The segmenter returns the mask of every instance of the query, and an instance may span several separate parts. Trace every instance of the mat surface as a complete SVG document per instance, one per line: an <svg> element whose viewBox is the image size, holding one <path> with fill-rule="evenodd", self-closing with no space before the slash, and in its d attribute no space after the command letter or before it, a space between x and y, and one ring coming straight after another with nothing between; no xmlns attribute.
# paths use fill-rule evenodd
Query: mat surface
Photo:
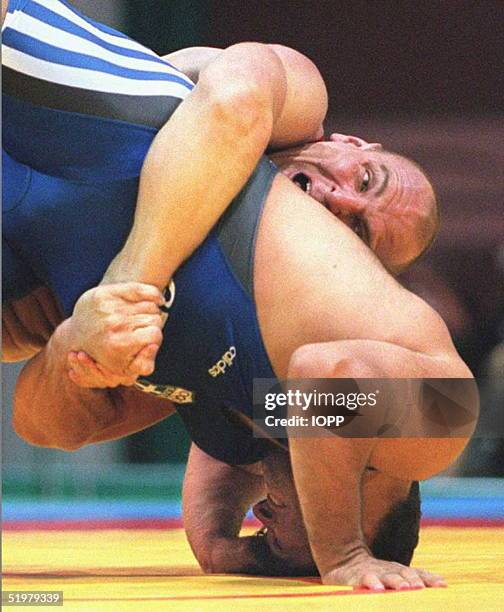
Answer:
<svg viewBox="0 0 504 612"><path fill-rule="evenodd" d="M423 530L421 543L415 557L415 564L443 574L450 586L446 589L371 594L354 591L348 587L322 586L313 580L260 578L236 576L202 576L180 529L152 530L143 529L45 530L5 531L3 537L3 590L62 590L64 594L64 610L151 610L190 611L306 610L309 604L311 610L406 610L410 611L441 610L503 610L502 597L504 590L504 528L474 528L428 527Z"/></svg>

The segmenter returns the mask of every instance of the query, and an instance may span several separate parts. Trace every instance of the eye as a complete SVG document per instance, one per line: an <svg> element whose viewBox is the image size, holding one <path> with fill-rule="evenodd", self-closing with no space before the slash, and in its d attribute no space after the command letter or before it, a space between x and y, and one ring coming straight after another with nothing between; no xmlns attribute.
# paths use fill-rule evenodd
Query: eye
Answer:
<svg viewBox="0 0 504 612"><path fill-rule="evenodd" d="M361 192L365 192L368 190L371 179L371 175L369 171L367 169L364 173L360 187L359 191Z"/></svg>

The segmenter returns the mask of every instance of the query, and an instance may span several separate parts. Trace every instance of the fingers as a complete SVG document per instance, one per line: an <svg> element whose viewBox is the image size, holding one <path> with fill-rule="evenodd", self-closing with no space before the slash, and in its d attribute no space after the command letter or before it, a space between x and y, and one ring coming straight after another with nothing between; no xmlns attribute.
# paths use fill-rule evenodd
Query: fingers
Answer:
<svg viewBox="0 0 504 612"><path fill-rule="evenodd" d="M409 587L416 588L424 588L425 586L429 586L422 578L418 570L409 567L405 567L399 572L402 577L407 581Z"/></svg>
<svg viewBox="0 0 504 612"><path fill-rule="evenodd" d="M86 388L114 388L118 386L129 386L134 384L139 376L147 376L153 373L155 366L155 359L161 343L151 343L146 345L136 354L126 370L120 373L114 372L97 363L83 351L75 352L70 352L67 359L69 367L68 375L71 381L80 386Z"/></svg>
<svg viewBox="0 0 504 612"><path fill-rule="evenodd" d="M159 344L149 344L142 349L134 358L128 369L131 375L140 376L147 376L153 373L155 368L155 359L159 348Z"/></svg>
<svg viewBox="0 0 504 612"><path fill-rule="evenodd" d="M146 301L161 305L164 303L164 298L162 292L154 286L136 282L129 282L110 285L103 285L103 287L107 287L111 293L111 294L131 302L137 302Z"/></svg>
<svg viewBox="0 0 504 612"><path fill-rule="evenodd" d="M110 371L98 364L85 353L82 351L77 352L70 352L67 359L69 367L68 375L71 381L83 388L114 388L121 385L132 385L136 380L136 376L128 375L118 375Z"/></svg>
<svg viewBox="0 0 504 612"><path fill-rule="evenodd" d="M398 573L388 573L380 576L381 580L386 588L398 590L403 589L409 588L413 586ZM423 587L423 583L421 581L421 587Z"/></svg>
<svg viewBox="0 0 504 612"><path fill-rule="evenodd" d="M361 586L369 589L375 591L384 591L385 587L383 583L379 578L377 574L372 572L366 574L362 577Z"/></svg>
<svg viewBox="0 0 504 612"><path fill-rule="evenodd" d="M138 354L138 352L148 345L154 344L159 347L162 344L163 336L161 329L156 326L150 326L148 327L140 327L133 332L131 346L136 345L136 350L134 351L134 355Z"/></svg>
<svg viewBox="0 0 504 612"><path fill-rule="evenodd" d="M109 387L121 384L133 384L137 377L153 371L155 355L162 341L162 329L167 317L161 313L160 307L164 302L164 297L156 287L140 283L130 282L113 285L102 285L85 293L76 304L72 318L74 322L72 348L77 351L83 351L93 358L91 362L84 357L74 359L69 365L72 371L71 379L82 386L93 387ZM146 348L157 344L157 348Z"/></svg>
<svg viewBox="0 0 504 612"><path fill-rule="evenodd" d="M141 313L143 314L138 314L133 317L131 322L131 326L134 331L140 328L156 327L162 330L163 324L163 320L160 314L145 314Z"/></svg>
<svg viewBox="0 0 504 612"><path fill-rule="evenodd" d="M443 577L436 574L434 574L422 569L416 570L422 579L424 583L427 587L437 588L442 587L440 588L447 587L447 584Z"/></svg>
<svg viewBox="0 0 504 612"><path fill-rule="evenodd" d="M446 583L441 576L422 570L406 567L397 570L397 572L392 571L384 573L378 572L370 572L362 576L361 585L366 588L377 591L388 589L398 590L407 589L421 589L427 587L433 588L438 587L447 587Z"/></svg>
<svg viewBox="0 0 504 612"><path fill-rule="evenodd" d="M159 305L152 301L148 301L144 300L136 303L128 304L128 308L130 313L137 314L143 314L160 315Z"/></svg>
<svg viewBox="0 0 504 612"><path fill-rule="evenodd" d="M106 384L102 373L98 368L95 362L85 353L81 351L79 352L71 352L68 354L67 361L69 368L68 375L71 381L80 386L86 388L103 388Z"/></svg>

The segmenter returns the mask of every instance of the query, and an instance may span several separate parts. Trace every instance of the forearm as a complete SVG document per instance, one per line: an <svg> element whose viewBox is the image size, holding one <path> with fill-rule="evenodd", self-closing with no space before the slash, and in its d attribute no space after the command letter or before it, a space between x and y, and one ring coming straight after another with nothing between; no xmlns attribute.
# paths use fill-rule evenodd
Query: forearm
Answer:
<svg viewBox="0 0 504 612"><path fill-rule="evenodd" d="M208 456L193 444L190 453L183 488L183 503L184 525L189 543L201 567L207 572L237 572L242 571L253 562L249 554L249 547L247 541L238 537L244 517L249 507L263 492L262 478L248 472L241 468L227 465Z"/></svg>
<svg viewBox="0 0 504 612"><path fill-rule="evenodd" d="M112 423L116 417L115 406L108 391L84 389L78 387L68 379L66 362L70 320L66 320L58 327L43 350L24 367L17 381L14 400L13 427L23 439L33 444L71 450L78 448L84 444L90 436Z"/></svg>
<svg viewBox="0 0 504 612"><path fill-rule="evenodd" d="M406 392L397 390L393 380L385 384L379 406L359 409L360 421L371 423L370 429L363 434L366 438L352 437L348 430L346 438L326 432L326 437L307 439L291 438L289 444L296 485L315 560L325 580L331 582L331 572L336 572L342 563L349 564L370 554L364 542L361 526L361 479L366 467L370 466L390 476L404 480L420 480L431 476L447 466L461 451L467 442L475 423L464 425L459 434L441 436L436 430L431 430L431 421L426 417L425 402L421 411L417 395L408 396L409 386L405 386ZM293 379L328 378L377 379L461 378L459 391L467 395L474 392L469 371L454 352L449 349L434 356L413 351L391 343L366 340L347 340L310 345L301 348L292 357L288 377ZM379 438L371 428L387 424L389 420L381 421L381 415L401 414L406 405L411 407L406 419L402 421L403 436ZM334 524L340 526L328 534L326 524ZM447 410L458 409L452 402L447 402Z"/></svg>
<svg viewBox="0 0 504 612"><path fill-rule="evenodd" d="M370 555L369 551L365 543L361 525L362 502L361 497L361 480L374 444L374 439L346 439L332 436L328 438L290 438L289 445L293 473L297 491L313 556L320 573L323 578L344 562L349 562L359 555Z"/></svg>
<svg viewBox="0 0 504 612"><path fill-rule="evenodd" d="M68 379L67 355L71 338L70 330L71 320L67 320L58 327L43 350L26 365L19 376L15 392L13 422L14 428L21 437L32 444L59 448L65 450L74 450L88 444L110 440L128 435L149 426L173 413L173 406L167 401L154 398L133 389L120 388L112 390L87 389L79 387Z"/></svg>
<svg viewBox="0 0 504 612"><path fill-rule="evenodd" d="M177 268L203 240L222 213L246 182L269 143L277 145L286 142L286 132L290 133L290 142L304 140L320 128L326 109L325 87L319 73L309 60L291 60L288 70L278 53L264 45L242 43L224 51L202 71L197 85L156 137L149 151L142 170L136 215L132 231L123 250L104 277L106 282L136 280L152 284L162 289ZM318 91L302 94L300 73L310 73ZM295 100L302 99L305 112L298 110ZM323 97L321 103L314 103L314 99Z"/></svg>

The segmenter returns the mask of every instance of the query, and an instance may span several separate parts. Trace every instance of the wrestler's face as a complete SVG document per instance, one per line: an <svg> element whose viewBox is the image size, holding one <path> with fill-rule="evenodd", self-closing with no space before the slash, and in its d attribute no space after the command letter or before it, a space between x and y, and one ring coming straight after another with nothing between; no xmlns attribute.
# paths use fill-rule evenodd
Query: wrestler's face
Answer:
<svg viewBox="0 0 504 612"><path fill-rule="evenodd" d="M356 137L333 134L330 141L313 143L296 148L274 153L271 157L284 174L308 194L322 204L356 233L373 250L388 269L394 272L400 271L418 256L430 242L437 228L437 220L434 210L435 198L430 184L423 173L409 160L384 151L379 143L369 143Z"/></svg>
<svg viewBox="0 0 504 612"><path fill-rule="evenodd" d="M267 497L253 506L253 512L257 519L262 523L264 536L273 557L298 570L302 568L311 568L314 564L293 481L288 453L283 451L279 451L271 454L263 463L263 476L267 493Z"/></svg>
<svg viewBox="0 0 504 612"><path fill-rule="evenodd" d="M268 497L253 506L253 512L263 525L264 536L273 557L300 572L304 568L312 568L314 564L291 472L289 457L287 452L273 452L263 463L263 475ZM394 505L408 497L410 482L394 479L374 470L367 470L364 476L362 493L363 505L363 519L362 526L366 542L371 545L376 535L380 523Z"/></svg>

